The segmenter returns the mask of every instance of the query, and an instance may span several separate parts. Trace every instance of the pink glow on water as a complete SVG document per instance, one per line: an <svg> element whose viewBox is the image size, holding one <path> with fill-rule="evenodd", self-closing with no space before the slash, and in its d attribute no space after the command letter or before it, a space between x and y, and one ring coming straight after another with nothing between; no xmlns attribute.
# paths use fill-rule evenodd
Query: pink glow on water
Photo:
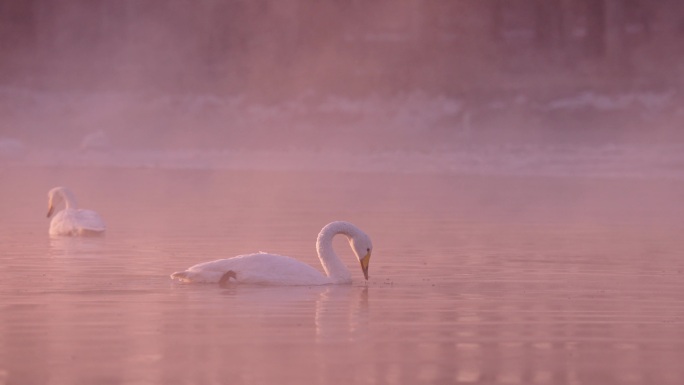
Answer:
<svg viewBox="0 0 684 385"><path fill-rule="evenodd" d="M684 376L675 358L682 349L682 273L680 232L682 215L662 204L683 187L680 182L644 184L634 180L588 180L575 178L459 177L368 173L189 171L114 169L55 169L19 167L2 169L3 187L0 208L6 218L0 224L2 237L0 378L7 383L141 382L156 383L220 382L228 378L241 383L322 383L335 382L388 383L445 382L466 383L554 383L613 384L653 382L676 385ZM344 241L338 240L334 245L350 267L355 282L352 286L277 288L177 284L167 274L203 261L261 250L289 255L320 268L314 249L315 237L323 223L340 218L357 223L372 236L375 248L367 284ZM45 189L59 181L71 185L83 206L97 210L108 221L108 233L102 238L49 238L44 214Z"/></svg>

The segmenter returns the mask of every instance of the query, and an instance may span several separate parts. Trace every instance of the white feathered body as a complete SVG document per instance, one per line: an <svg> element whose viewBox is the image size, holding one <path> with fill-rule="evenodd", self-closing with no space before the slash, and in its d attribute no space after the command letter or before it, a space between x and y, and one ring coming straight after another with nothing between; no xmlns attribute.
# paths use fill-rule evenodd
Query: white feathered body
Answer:
<svg viewBox="0 0 684 385"><path fill-rule="evenodd" d="M331 279L312 267L295 259L286 256L264 253L257 253L253 254L243 255L230 258L201 263L193 266L182 272L175 272L171 277L183 281L201 283L218 283L227 272L231 271L235 273L235 281L239 283L271 285L322 285L334 283Z"/></svg>
<svg viewBox="0 0 684 385"><path fill-rule="evenodd" d="M91 210L82 209L66 208L56 213L52 219L50 224L49 235L56 235L77 236L100 235L105 231L106 227L101 217L95 212Z"/></svg>
<svg viewBox="0 0 684 385"><path fill-rule="evenodd" d="M350 223L342 221L334 221L323 227L317 238L316 247L317 253L325 274L314 268L293 258L275 254L261 253L244 255L197 264L184 271L173 273L170 278L186 282L227 284L231 282L252 284L273 285L307 286L331 284L350 284L352 280L351 273L334 252L332 241L335 234L344 234L348 239L354 253L361 264L364 275L367 280L367 268L372 248L372 244L369 237L359 229Z"/></svg>

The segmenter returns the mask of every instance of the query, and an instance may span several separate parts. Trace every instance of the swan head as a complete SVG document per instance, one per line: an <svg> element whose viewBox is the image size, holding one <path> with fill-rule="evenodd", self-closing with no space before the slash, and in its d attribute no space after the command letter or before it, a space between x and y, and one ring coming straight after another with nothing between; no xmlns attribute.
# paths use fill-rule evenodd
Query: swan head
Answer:
<svg viewBox="0 0 684 385"><path fill-rule="evenodd" d="M75 200L72 193L64 187L55 187L48 192L48 208L47 217L49 218L53 215L55 210L55 206L64 203L67 208L75 206Z"/></svg>
<svg viewBox="0 0 684 385"><path fill-rule="evenodd" d="M357 258L359 259L364 276L367 281L368 279L368 273L369 263L373 247L370 238L364 233L360 232L351 237L350 242L352 249Z"/></svg>

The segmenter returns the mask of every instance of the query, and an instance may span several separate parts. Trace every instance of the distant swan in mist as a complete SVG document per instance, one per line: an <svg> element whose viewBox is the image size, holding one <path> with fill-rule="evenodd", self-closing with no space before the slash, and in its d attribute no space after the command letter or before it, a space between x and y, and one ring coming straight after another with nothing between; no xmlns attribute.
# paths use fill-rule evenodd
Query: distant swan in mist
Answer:
<svg viewBox="0 0 684 385"><path fill-rule="evenodd" d="M90 210L80 209L76 208L76 202L73 193L65 187L55 187L48 192L48 210L47 217L50 218L53 214L57 205L64 203L65 208L55 214L51 221L49 231L49 235L68 235L73 236L86 235L98 235L103 233L106 229L103 219L95 212Z"/></svg>
<svg viewBox="0 0 684 385"><path fill-rule="evenodd" d="M354 253L360 262L365 279L368 280L368 268L372 250L372 243L369 236L351 223L340 221L336 221L324 226L318 235L316 247L318 256L325 271L325 275L308 265L292 258L284 256L264 253L259 253L244 255L197 264L184 271L171 274L171 278L186 282L211 283L227 284L232 282L254 284L281 285L314 285L337 284L350 284L352 280L350 272L334 251L332 242L335 235L342 234L346 236Z"/></svg>

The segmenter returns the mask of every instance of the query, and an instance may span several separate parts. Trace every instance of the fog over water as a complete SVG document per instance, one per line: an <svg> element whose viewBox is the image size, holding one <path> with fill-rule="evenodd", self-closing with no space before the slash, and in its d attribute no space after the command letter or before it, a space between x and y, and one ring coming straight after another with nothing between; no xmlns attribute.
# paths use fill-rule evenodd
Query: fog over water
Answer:
<svg viewBox="0 0 684 385"><path fill-rule="evenodd" d="M0 0L0 371L0 385L107 383L136 384L286 383L633 384L680 384L684 379L680 358L684 352L684 214L683 66L681 44L684 9L678 1L390 1L322 1L313 5L297 0L119 1L37 0L18 3ZM169 275L201 262L261 251L291 256L323 271L315 252L316 236L323 226L338 219L352 222L371 236L374 247L367 282L344 237L335 238L334 248L352 273L353 284L315 287L186 284L170 280ZM69 186L81 207L99 212L108 227L104 237L48 236L47 191L56 186Z"/></svg>

